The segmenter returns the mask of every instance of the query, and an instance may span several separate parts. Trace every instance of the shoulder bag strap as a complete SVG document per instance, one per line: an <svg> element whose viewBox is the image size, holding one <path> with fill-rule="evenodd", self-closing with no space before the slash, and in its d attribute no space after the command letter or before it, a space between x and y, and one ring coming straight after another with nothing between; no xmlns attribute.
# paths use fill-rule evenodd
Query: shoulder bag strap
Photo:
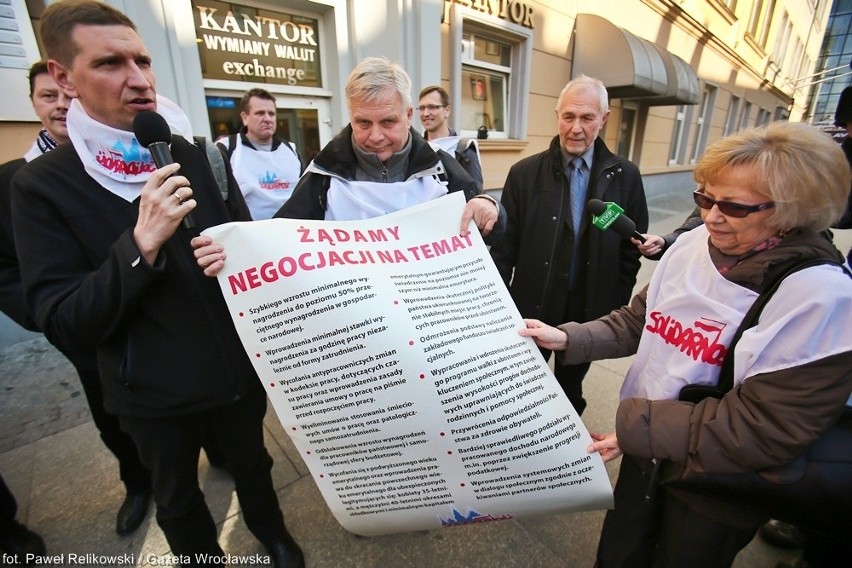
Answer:
<svg viewBox="0 0 852 568"><path fill-rule="evenodd" d="M220 150L220 146L210 141L202 136L195 136L196 144L204 148L207 158L223 199L226 201L228 197L228 182L226 168L224 162L224 157Z"/></svg>
<svg viewBox="0 0 852 568"><path fill-rule="evenodd" d="M722 393L727 392L733 388L733 381L734 347L746 330L756 325L763 309L785 278L798 271L809 267L824 264L840 264L822 257L817 259L810 259L794 265L785 270L768 286L763 290L745 315L730 344L720 372L717 388Z"/></svg>

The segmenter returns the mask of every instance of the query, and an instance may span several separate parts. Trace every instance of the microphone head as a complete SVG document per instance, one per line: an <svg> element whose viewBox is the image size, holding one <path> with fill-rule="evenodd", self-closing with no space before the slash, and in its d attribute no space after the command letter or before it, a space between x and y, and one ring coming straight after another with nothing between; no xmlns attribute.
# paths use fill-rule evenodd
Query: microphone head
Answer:
<svg viewBox="0 0 852 568"><path fill-rule="evenodd" d="M147 148L153 143L158 142L163 142L167 144L171 143L171 132L167 122L162 116L153 111L142 111L135 116L133 123L134 134L141 145Z"/></svg>
<svg viewBox="0 0 852 568"><path fill-rule="evenodd" d="M602 215L606 210L606 204L602 201L598 199L592 199L588 201L588 207L590 212L597 216Z"/></svg>
<svg viewBox="0 0 852 568"><path fill-rule="evenodd" d="M606 203L598 199L592 199L588 201L588 208L595 216L593 223L596 227L602 230L610 230L625 238L633 237L636 229L635 223L628 217L623 214L623 210L615 203Z"/></svg>
<svg viewBox="0 0 852 568"><path fill-rule="evenodd" d="M629 238L633 236L636 231L636 225L630 218L624 215L620 215L611 223L610 229L625 238Z"/></svg>

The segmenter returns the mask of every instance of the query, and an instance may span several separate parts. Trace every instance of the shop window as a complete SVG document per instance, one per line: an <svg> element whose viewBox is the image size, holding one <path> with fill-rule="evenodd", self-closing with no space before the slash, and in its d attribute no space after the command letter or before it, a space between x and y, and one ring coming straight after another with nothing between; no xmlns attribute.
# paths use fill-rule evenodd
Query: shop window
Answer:
<svg viewBox="0 0 852 568"><path fill-rule="evenodd" d="M733 133L737 128L738 123L737 122L740 102L740 98L732 94L728 108L728 113L725 125L724 136L727 136Z"/></svg>
<svg viewBox="0 0 852 568"><path fill-rule="evenodd" d="M503 20L499 26L478 12L454 4L450 15L452 44L450 93L453 110L451 116L452 126L461 136L494 139L525 138L529 95L530 66L532 43L532 30Z"/></svg>
<svg viewBox="0 0 852 568"><path fill-rule="evenodd" d="M632 101L623 101L620 116L616 147L616 154L633 160L633 143L636 127L636 121L638 112L636 103Z"/></svg>
<svg viewBox="0 0 852 568"><path fill-rule="evenodd" d="M753 5L749 20L749 24L748 33L761 48L765 49L776 5L776 0L756 0Z"/></svg>
<svg viewBox="0 0 852 568"><path fill-rule="evenodd" d="M293 141L299 150L301 156L306 162L312 160L319 152L321 148L319 139L318 114L316 110L312 109L283 108L278 106L277 113L276 135L283 139ZM240 98L223 96L207 96L206 101L213 140L217 140L239 132L242 127L242 121L239 108Z"/></svg>
<svg viewBox="0 0 852 568"><path fill-rule="evenodd" d="M777 35L774 49L773 50L773 59L778 66L783 68L785 66L788 44L793 33L793 29L788 14L784 11L779 27L780 31Z"/></svg>
<svg viewBox="0 0 852 568"><path fill-rule="evenodd" d="M716 88L708 85L704 89L697 119L697 124L693 146L692 156L690 162L696 163L706 148L708 132L711 121L715 98Z"/></svg>
<svg viewBox="0 0 852 568"><path fill-rule="evenodd" d="M784 107L776 107L775 112L773 116L773 120L778 121L785 121L789 119L790 114L788 110Z"/></svg>
<svg viewBox="0 0 852 568"><path fill-rule="evenodd" d="M740 122L740 129L744 129L749 127L750 122L750 118L752 107L752 103L748 102L745 102Z"/></svg>
<svg viewBox="0 0 852 568"><path fill-rule="evenodd" d="M686 105L679 105L676 109L673 132L668 161L669 165L677 165L683 162L686 146L686 140L688 139L689 123L689 112Z"/></svg>
<svg viewBox="0 0 852 568"><path fill-rule="evenodd" d="M470 33L465 33L462 42L461 108L459 130L477 132L483 127L488 130L489 136L506 135L506 123L508 86L511 80L511 45L495 39L490 39L486 36Z"/></svg>

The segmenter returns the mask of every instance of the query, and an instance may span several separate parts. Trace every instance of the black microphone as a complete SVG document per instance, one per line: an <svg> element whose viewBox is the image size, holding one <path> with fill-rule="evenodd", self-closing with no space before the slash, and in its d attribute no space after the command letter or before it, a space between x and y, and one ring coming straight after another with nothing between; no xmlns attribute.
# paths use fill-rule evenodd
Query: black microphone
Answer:
<svg viewBox="0 0 852 568"><path fill-rule="evenodd" d="M169 146L172 135L167 122L162 116L153 111L143 111L134 116L133 127L134 133L139 143L150 151L155 165L159 168L174 163ZM184 229L195 229L195 222L190 211L182 218L182 225Z"/></svg>
<svg viewBox="0 0 852 568"><path fill-rule="evenodd" d="M601 230L611 229L624 238L635 238L643 243L647 240L643 235L636 230L636 225L630 218L623 214L623 209L615 203L606 203L598 199L592 199L588 201L589 211L598 217L593 220L593 224Z"/></svg>

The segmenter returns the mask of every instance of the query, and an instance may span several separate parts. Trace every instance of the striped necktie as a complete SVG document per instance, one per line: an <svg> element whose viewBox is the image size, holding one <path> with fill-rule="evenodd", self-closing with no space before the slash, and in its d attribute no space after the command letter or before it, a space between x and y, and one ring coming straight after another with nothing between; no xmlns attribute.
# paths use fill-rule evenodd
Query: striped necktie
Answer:
<svg viewBox="0 0 852 568"><path fill-rule="evenodd" d="M571 261L571 269L569 277L569 287L573 290L576 279L576 273L578 264L580 236L580 230L586 199L587 188L586 182L585 164L581 157L576 157L571 162L571 166L570 185L569 189L570 195L570 203L574 236L573 249Z"/></svg>
<svg viewBox="0 0 852 568"><path fill-rule="evenodd" d="M570 190L570 203L575 242L579 239L580 228L586 200L586 179L585 164L581 157L575 157L571 163Z"/></svg>

